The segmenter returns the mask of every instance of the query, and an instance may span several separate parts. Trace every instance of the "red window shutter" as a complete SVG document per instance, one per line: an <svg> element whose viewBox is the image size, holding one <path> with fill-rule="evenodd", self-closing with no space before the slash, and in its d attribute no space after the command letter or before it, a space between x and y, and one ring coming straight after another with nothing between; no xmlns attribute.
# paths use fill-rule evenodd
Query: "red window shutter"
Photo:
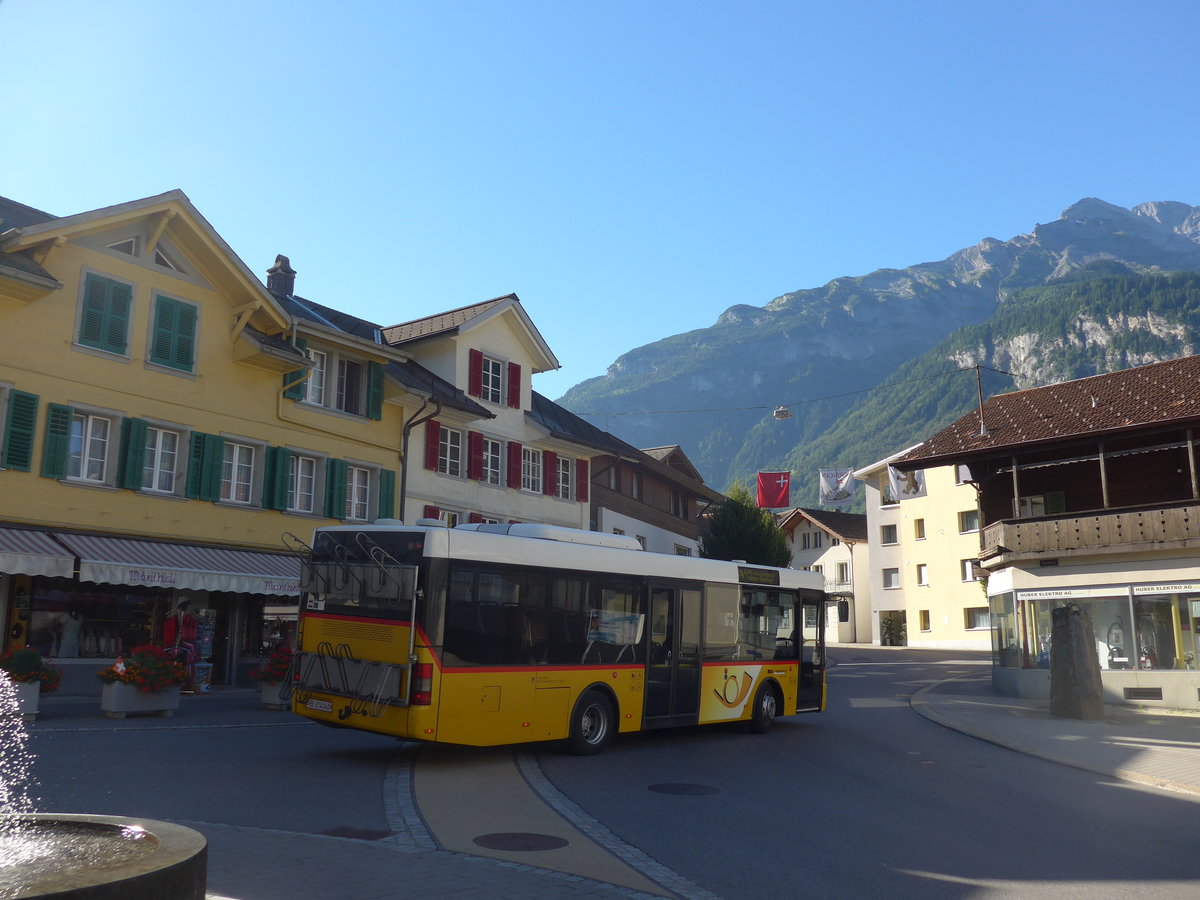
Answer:
<svg viewBox="0 0 1200 900"><path fill-rule="evenodd" d="M512 408L520 408L521 402L521 388L522 390L521 378L522 368L520 364L509 362L508 369L507 405Z"/></svg>
<svg viewBox="0 0 1200 900"><path fill-rule="evenodd" d="M509 440L507 450L508 454L507 465L507 486L518 489L521 487L522 462L522 444Z"/></svg>
<svg viewBox="0 0 1200 900"><path fill-rule="evenodd" d="M580 502L587 502L589 495L589 464L587 460L580 459L576 461L576 500Z"/></svg>
<svg viewBox="0 0 1200 900"><path fill-rule="evenodd" d="M468 524L483 524L483 518L481 514L475 512L471 512L468 516Z"/></svg>
<svg viewBox="0 0 1200 900"><path fill-rule="evenodd" d="M441 510L437 505L424 505L424 518L439 518Z"/></svg>
<svg viewBox="0 0 1200 900"><path fill-rule="evenodd" d="M483 356L482 351L475 349L469 349L468 394L477 397L481 396L482 392Z"/></svg>
<svg viewBox="0 0 1200 900"><path fill-rule="evenodd" d="M481 480L483 475L483 435L476 432L468 432L467 478L475 480Z"/></svg>
<svg viewBox="0 0 1200 900"><path fill-rule="evenodd" d="M551 451L543 451L543 490L544 494L552 496L557 495L558 485L557 453Z"/></svg>
<svg viewBox="0 0 1200 900"><path fill-rule="evenodd" d="M438 466L438 462L440 438L440 426L438 422L434 420L428 420L425 425L426 431L426 441L425 468L431 470L437 470Z"/></svg>

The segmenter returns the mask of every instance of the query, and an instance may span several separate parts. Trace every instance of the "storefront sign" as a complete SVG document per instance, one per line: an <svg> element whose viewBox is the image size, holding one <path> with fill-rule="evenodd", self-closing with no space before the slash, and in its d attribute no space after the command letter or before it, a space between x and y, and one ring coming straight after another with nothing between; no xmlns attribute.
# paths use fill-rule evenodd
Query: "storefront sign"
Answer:
<svg viewBox="0 0 1200 900"><path fill-rule="evenodd" d="M1061 600L1128 596L1128 586L1114 586L1112 587L1082 588L1071 588L1047 590L1021 591L1017 592L1019 600Z"/></svg>
<svg viewBox="0 0 1200 900"><path fill-rule="evenodd" d="M1150 585L1134 585L1133 590L1135 596L1189 593L1200 593L1200 582L1181 582Z"/></svg>

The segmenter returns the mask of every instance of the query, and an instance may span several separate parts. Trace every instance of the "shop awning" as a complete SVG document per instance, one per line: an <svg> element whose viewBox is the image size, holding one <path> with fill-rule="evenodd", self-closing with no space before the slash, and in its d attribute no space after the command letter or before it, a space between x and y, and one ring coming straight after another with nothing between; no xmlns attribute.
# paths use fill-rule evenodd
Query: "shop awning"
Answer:
<svg viewBox="0 0 1200 900"><path fill-rule="evenodd" d="M169 588L275 595L299 595L299 557L291 555L150 541L93 535L59 534L59 539L74 550L80 561L79 580L87 582L151 586Z"/></svg>
<svg viewBox="0 0 1200 900"><path fill-rule="evenodd" d="M11 574L54 576L71 578L73 574L74 559L70 552L57 543L48 533L34 530L0 528L0 572Z"/></svg>

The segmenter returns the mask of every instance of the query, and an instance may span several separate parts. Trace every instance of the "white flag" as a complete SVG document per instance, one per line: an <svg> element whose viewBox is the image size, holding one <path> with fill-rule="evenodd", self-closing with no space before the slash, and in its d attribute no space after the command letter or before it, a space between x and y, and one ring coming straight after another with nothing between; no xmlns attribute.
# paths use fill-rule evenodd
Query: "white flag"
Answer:
<svg viewBox="0 0 1200 900"><path fill-rule="evenodd" d="M926 496L926 484L923 470L900 472L888 465L889 487L892 501L897 502L906 499Z"/></svg>
<svg viewBox="0 0 1200 900"><path fill-rule="evenodd" d="M819 471L820 491L819 506L844 506L852 504L854 500L855 488L852 468L832 470L823 469Z"/></svg>

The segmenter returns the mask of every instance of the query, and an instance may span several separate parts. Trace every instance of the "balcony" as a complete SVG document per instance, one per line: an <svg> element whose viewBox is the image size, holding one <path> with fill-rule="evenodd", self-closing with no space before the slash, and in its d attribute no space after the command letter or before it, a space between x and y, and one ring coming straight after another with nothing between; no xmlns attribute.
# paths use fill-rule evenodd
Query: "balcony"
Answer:
<svg viewBox="0 0 1200 900"><path fill-rule="evenodd" d="M1185 504L1075 513L1048 517L1002 520L986 526L982 534L981 557L989 567L1011 563L1019 559L1079 556L1159 549L1176 549L1200 545L1200 505L1190 501Z"/></svg>

